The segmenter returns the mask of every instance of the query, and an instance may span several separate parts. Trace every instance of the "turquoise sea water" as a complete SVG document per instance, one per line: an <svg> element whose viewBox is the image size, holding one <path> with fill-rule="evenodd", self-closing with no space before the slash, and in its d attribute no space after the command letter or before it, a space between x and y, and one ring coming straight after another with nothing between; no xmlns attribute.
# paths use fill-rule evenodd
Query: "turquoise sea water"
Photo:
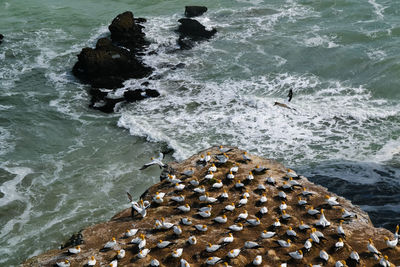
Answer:
<svg viewBox="0 0 400 267"><path fill-rule="evenodd" d="M6 37L0 47L0 253L0 266L14 266L27 258L58 246L73 233L88 225L108 219L118 211L129 206L124 191L129 191L137 197L150 185L158 181L159 170L155 168L140 172L138 168L151 157L167 147L174 149L174 153L167 156L166 160L180 160L211 145L224 144L235 145L260 155L277 159L354 201L371 214L375 224L389 228L400 221L400 88L400 20L400 2L385 0L271 0L202 1L210 10L199 19L205 26L217 28L218 34L208 42L201 43L192 50L175 52L177 19L183 17L184 5L199 4L195 1L88 1L0 0L0 32ZM115 114L104 114L88 108L87 86L81 84L70 74L77 55L83 47L95 45L97 39L108 34L107 26L116 15L130 9L135 16L148 18L145 31L152 44L148 49L158 51L157 55L146 56L142 59L154 68L160 79L151 81L150 87L161 91L161 97L119 107ZM293 89L292 111L273 106L274 101L284 101L289 89ZM185 68L172 71L166 65L186 63ZM127 89L144 81L126 81Z"/></svg>

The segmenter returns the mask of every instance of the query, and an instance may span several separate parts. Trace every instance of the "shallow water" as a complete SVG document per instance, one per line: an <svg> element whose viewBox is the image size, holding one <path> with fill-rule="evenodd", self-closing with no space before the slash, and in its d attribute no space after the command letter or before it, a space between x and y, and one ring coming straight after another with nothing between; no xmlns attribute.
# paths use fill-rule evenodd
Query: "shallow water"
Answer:
<svg viewBox="0 0 400 267"><path fill-rule="evenodd" d="M114 1L111 7L108 1L77 1L59 2L38 0L20 1L0 1L0 32L6 36L0 47L0 250L0 265L14 266L28 257L58 246L73 233L88 225L108 219L119 210L128 206L125 190L136 196L158 180L159 170L155 167L142 172L137 169L152 156L168 147L175 150L166 160L180 160L202 149L219 144L235 145L260 155L278 160L353 201L369 212L375 224L392 230L400 219L399 204L400 132L399 47L400 27L397 17L400 7L395 1L378 0L360 1L355 0L217 1L203 1L210 11L198 19L204 24L218 29L218 34L211 40L200 44L190 51L175 52L177 20L183 16L184 5L199 4L193 1ZM103 114L88 108L87 87L74 79L71 69L80 50L86 46L93 46L98 38L107 35L107 27L114 17L125 10L132 10L135 16L148 18L145 31L152 44L149 48L159 53L142 59L155 68L160 79L151 81L150 87L161 91L161 97L121 106L115 114ZM289 89L293 89L294 95L291 105L296 111L273 107L274 100L284 102ZM186 63L185 68L172 71L166 64ZM126 81L126 88L133 87L143 81Z"/></svg>

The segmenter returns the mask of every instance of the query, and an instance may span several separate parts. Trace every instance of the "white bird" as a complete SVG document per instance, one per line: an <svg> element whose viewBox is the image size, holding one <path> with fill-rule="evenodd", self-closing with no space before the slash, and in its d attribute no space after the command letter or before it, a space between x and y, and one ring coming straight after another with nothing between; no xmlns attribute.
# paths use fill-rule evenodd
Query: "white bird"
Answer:
<svg viewBox="0 0 400 267"><path fill-rule="evenodd" d="M181 219L181 223L184 225L191 225L192 223L191 219L189 218L185 218L187 217Z"/></svg>
<svg viewBox="0 0 400 267"><path fill-rule="evenodd" d="M259 202L260 203L262 204L263 203L267 202L267 199L266 194L263 194L260 199Z"/></svg>
<svg viewBox="0 0 400 267"><path fill-rule="evenodd" d="M205 158L205 162L209 162L211 159L211 153L209 152L207 152Z"/></svg>
<svg viewBox="0 0 400 267"><path fill-rule="evenodd" d="M243 196L245 197L241 199L240 200L238 204L238 207L240 207L247 204L248 200L247 197Z"/></svg>
<svg viewBox="0 0 400 267"><path fill-rule="evenodd" d="M117 258L120 259L124 258L125 256L125 250L123 249L121 249L117 251Z"/></svg>
<svg viewBox="0 0 400 267"><path fill-rule="evenodd" d="M232 231L239 232L237 231L242 231L243 229L243 225L240 223L239 223L236 225L237 224L229 226L228 229Z"/></svg>
<svg viewBox="0 0 400 267"><path fill-rule="evenodd" d="M234 149L231 148L228 148L224 147L221 145L219 147L219 151L222 153L226 153Z"/></svg>
<svg viewBox="0 0 400 267"><path fill-rule="evenodd" d="M179 206L178 205L177 209L183 212L189 212L191 208L189 208L191 207L187 204Z"/></svg>
<svg viewBox="0 0 400 267"><path fill-rule="evenodd" d="M97 261L96 260L94 256L90 256L92 257L88 260L87 265L88 266L95 266Z"/></svg>
<svg viewBox="0 0 400 267"><path fill-rule="evenodd" d="M211 213L212 207L209 203L209 205L199 208L198 211L202 212L203 211L210 211Z"/></svg>
<svg viewBox="0 0 400 267"><path fill-rule="evenodd" d="M325 200L328 205L332 207L333 206L338 206L341 204L337 201L337 197L330 197L329 195L325 195Z"/></svg>
<svg viewBox="0 0 400 267"><path fill-rule="evenodd" d="M393 265L389 262L388 257L386 254L385 256L380 258L379 264L382 266L386 267L390 267Z"/></svg>
<svg viewBox="0 0 400 267"><path fill-rule="evenodd" d="M243 161L247 163L247 161L251 161L251 158L249 157L247 152L245 152L247 151L243 152L242 159L243 157Z"/></svg>
<svg viewBox="0 0 400 267"><path fill-rule="evenodd" d="M221 261L221 258L217 257L209 257L206 261L205 263L208 265L214 265L218 262Z"/></svg>
<svg viewBox="0 0 400 267"><path fill-rule="evenodd" d="M257 190L260 190L265 191L266 189L265 185L264 184L260 184L257 186Z"/></svg>
<svg viewBox="0 0 400 267"><path fill-rule="evenodd" d="M325 250L321 250L319 256L320 258L326 262L329 260L329 256L327 252Z"/></svg>
<svg viewBox="0 0 400 267"><path fill-rule="evenodd" d="M167 166L167 165L162 162L162 161L164 157L163 153L159 153L159 157L157 158L152 157L150 162L143 165L140 169L141 170L145 169L153 165L158 165L160 169L161 169Z"/></svg>
<svg viewBox="0 0 400 267"><path fill-rule="evenodd" d="M183 184L175 184L175 190L178 191L182 191L185 187L185 185Z"/></svg>
<svg viewBox="0 0 400 267"><path fill-rule="evenodd" d="M136 234L138 231L138 229L127 229L124 236L128 238L128 237L132 237L132 236L136 235Z"/></svg>
<svg viewBox="0 0 400 267"><path fill-rule="evenodd" d="M337 228L337 233L340 237L341 236L345 237L345 232L343 228L343 220L341 220L340 219L339 224Z"/></svg>
<svg viewBox="0 0 400 267"><path fill-rule="evenodd" d="M292 179L294 178L290 177L289 180L290 185L294 186L292 187L298 186L302 187L302 185L297 181Z"/></svg>
<svg viewBox="0 0 400 267"><path fill-rule="evenodd" d="M318 244L320 243L320 240L316 233L316 229L314 228L312 228L312 231L310 235L310 239L314 240L312 241Z"/></svg>
<svg viewBox="0 0 400 267"><path fill-rule="evenodd" d="M279 207L280 211L287 209L287 203L286 205L285 201L282 201Z"/></svg>
<svg viewBox="0 0 400 267"><path fill-rule="evenodd" d="M289 238L287 241L283 240L276 240L277 243L282 247L287 248L291 246L291 241Z"/></svg>
<svg viewBox="0 0 400 267"><path fill-rule="evenodd" d="M158 260L156 259L152 259L150 263L150 266L155 267L161 266L160 265L160 264Z"/></svg>
<svg viewBox="0 0 400 267"><path fill-rule="evenodd" d="M257 242L251 241L246 241L244 245L244 248L249 249L257 248L261 247Z"/></svg>
<svg viewBox="0 0 400 267"><path fill-rule="evenodd" d="M342 210L342 218L347 219L355 218L358 216L355 213L347 211L346 209L342 209L341 212Z"/></svg>
<svg viewBox="0 0 400 267"><path fill-rule="evenodd" d="M375 247L373 244L372 239L369 239L368 242L367 247L368 251L374 254L379 255L381 254Z"/></svg>
<svg viewBox="0 0 400 267"><path fill-rule="evenodd" d="M296 178L298 177L297 173L293 170L291 169L287 169L287 173L285 174L289 177Z"/></svg>
<svg viewBox="0 0 400 267"><path fill-rule="evenodd" d="M170 241L166 241L160 240L157 242L157 247L161 249L165 248L173 244L174 244L174 243Z"/></svg>
<svg viewBox="0 0 400 267"><path fill-rule="evenodd" d="M394 234L394 238L400 239L398 238L400 238L399 231L399 225L397 225L396 228L396 230Z"/></svg>
<svg viewBox="0 0 400 267"><path fill-rule="evenodd" d="M235 183L235 188L239 189L244 187L244 185L240 180L236 180L238 181Z"/></svg>
<svg viewBox="0 0 400 267"><path fill-rule="evenodd" d="M275 184L276 182L274 178L273 177L269 177L265 180L267 180L267 183L271 184Z"/></svg>
<svg viewBox="0 0 400 267"><path fill-rule="evenodd" d="M251 171L250 171L247 177L246 176L246 180L250 181L254 180L254 177Z"/></svg>
<svg viewBox="0 0 400 267"><path fill-rule="evenodd" d="M216 172L217 170L217 168L213 162L211 166L212 167L209 167L208 171L211 172Z"/></svg>
<svg viewBox="0 0 400 267"><path fill-rule="evenodd" d="M148 254L150 251L151 250L146 248L144 249L139 251L138 255L136 256L140 259L145 258Z"/></svg>
<svg viewBox="0 0 400 267"><path fill-rule="evenodd" d="M174 234L179 235L181 235L182 234L182 230L180 226L175 226L174 224L173 230Z"/></svg>
<svg viewBox="0 0 400 267"><path fill-rule="evenodd" d="M212 188L214 188L219 189L223 187L223 184L221 180L217 180L217 182L213 183Z"/></svg>
<svg viewBox="0 0 400 267"><path fill-rule="evenodd" d="M307 204L307 201L303 199L300 197L298 197L298 204L299 206L303 206Z"/></svg>
<svg viewBox="0 0 400 267"><path fill-rule="evenodd" d="M257 255L254 259L252 263L252 264L256 266L261 265L262 261L262 257L261 255Z"/></svg>
<svg viewBox="0 0 400 267"><path fill-rule="evenodd" d="M287 210L282 210L282 213L281 218L285 220L287 220L291 218L291 215L287 214L286 211Z"/></svg>
<svg viewBox="0 0 400 267"><path fill-rule="evenodd" d="M79 245L78 246L71 248L68 249L68 252L71 254L77 254L81 252L81 249Z"/></svg>
<svg viewBox="0 0 400 267"><path fill-rule="evenodd" d="M301 250L296 250L298 251L290 252L288 253L290 257L294 258L292 259L301 260L303 258L303 254Z"/></svg>
<svg viewBox="0 0 400 267"><path fill-rule="evenodd" d="M259 174L265 173L265 172L269 169L262 166L256 165L256 166L254 170L253 169L254 173Z"/></svg>
<svg viewBox="0 0 400 267"><path fill-rule="evenodd" d="M301 220L299 227L300 230L306 230L312 228L310 226L306 224L302 221Z"/></svg>
<svg viewBox="0 0 400 267"><path fill-rule="evenodd" d="M112 241L108 241L104 246L103 248L106 249L113 249L114 247L117 243L116 239L114 238L116 237L112 237Z"/></svg>
<svg viewBox="0 0 400 267"><path fill-rule="evenodd" d="M250 198L250 195L248 190L246 189L244 193L243 192L242 197Z"/></svg>
<svg viewBox="0 0 400 267"><path fill-rule="evenodd" d="M197 238L194 236L190 236L187 241L190 245L194 245L197 244Z"/></svg>
<svg viewBox="0 0 400 267"><path fill-rule="evenodd" d="M146 244L146 240L144 235L142 235L142 240L138 243L138 247L140 251L142 249L145 248Z"/></svg>
<svg viewBox="0 0 400 267"><path fill-rule="evenodd" d="M188 177L191 177L194 173L195 171L192 169L188 169L186 170L185 170L181 173L184 175Z"/></svg>
<svg viewBox="0 0 400 267"><path fill-rule="evenodd" d="M286 232L287 235L291 237L297 237L297 235L295 231L293 230L291 226L289 226L288 230Z"/></svg>
<svg viewBox="0 0 400 267"><path fill-rule="evenodd" d="M196 193L200 194L204 194L205 192L205 187L204 186L200 186L200 187L195 188L192 190Z"/></svg>
<svg viewBox="0 0 400 267"><path fill-rule="evenodd" d="M197 230L202 232L206 232L208 228L206 227L208 226L204 225L199 224L194 226Z"/></svg>
<svg viewBox="0 0 400 267"><path fill-rule="evenodd" d="M203 218L207 218L211 216L211 212L207 210L205 211L201 211L197 213L197 214Z"/></svg>
<svg viewBox="0 0 400 267"><path fill-rule="evenodd" d="M116 260L114 260L110 262L109 265L111 267L117 267L118 265L118 261Z"/></svg>
<svg viewBox="0 0 400 267"><path fill-rule="evenodd" d="M321 208L321 213L320 218L316 223L317 226L327 227L331 225L331 224L326 218L324 214L324 210L322 209Z"/></svg>
<svg viewBox="0 0 400 267"><path fill-rule="evenodd" d="M235 166L234 166L230 168L230 172L235 173L237 173L239 169L239 163L236 163Z"/></svg>
<svg viewBox="0 0 400 267"><path fill-rule="evenodd" d="M166 180L172 184L182 183L182 180L181 180L175 177L177 176L169 174L168 175Z"/></svg>
<svg viewBox="0 0 400 267"><path fill-rule="evenodd" d="M302 195L305 196L310 196L314 194L313 192L309 191L305 188L303 188Z"/></svg>
<svg viewBox="0 0 400 267"><path fill-rule="evenodd" d="M175 225L172 223L167 222L166 223L165 218L162 217L161 220L163 230L164 229L169 229L173 227Z"/></svg>
<svg viewBox="0 0 400 267"><path fill-rule="evenodd" d="M172 196L171 199L172 201L177 202L179 203L184 201L185 199L186 198L182 195L178 195L180 196Z"/></svg>
<svg viewBox="0 0 400 267"><path fill-rule="evenodd" d="M310 250L312 247L312 241L314 241L310 238L306 240L304 244L304 247L307 251L311 251Z"/></svg>
<svg viewBox="0 0 400 267"><path fill-rule="evenodd" d="M260 219L258 218L254 218L256 219L250 219L246 220L247 222L248 223L253 226L257 226L261 224Z"/></svg>
<svg viewBox="0 0 400 267"><path fill-rule="evenodd" d="M227 255L229 258L233 258L237 257L240 253L240 249L233 249L229 251Z"/></svg>
<svg viewBox="0 0 400 267"><path fill-rule="evenodd" d="M172 255L171 253L172 257L177 258L178 258L182 255L183 249L184 248L178 248L180 249L173 250Z"/></svg>
<svg viewBox="0 0 400 267"><path fill-rule="evenodd" d="M224 209L226 211L231 211L231 213L234 209L235 211L235 204L233 203L226 205Z"/></svg>
<svg viewBox="0 0 400 267"><path fill-rule="evenodd" d="M221 238L218 243L232 243L234 239L233 235L232 233L228 233L228 237Z"/></svg>
<svg viewBox="0 0 400 267"><path fill-rule="evenodd" d="M162 192L160 193L161 192L156 192L156 194L153 198L153 201L159 204L163 202L163 198L165 195L166 194Z"/></svg>
<svg viewBox="0 0 400 267"><path fill-rule="evenodd" d="M345 261L343 260L339 260L341 261L337 261L335 264L335 267L343 267L347 266Z"/></svg>
<svg viewBox="0 0 400 267"><path fill-rule="evenodd" d="M360 262L360 258L359 254L355 251L352 251L350 255L350 258L358 263Z"/></svg>
<svg viewBox="0 0 400 267"><path fill-rule="evenodd" d="M219 223L223 224L221 223L226 223L227 221L227 216L225 215L221 215L223 216L219 216L213 219L215 222Z"/></svg>
<svg viewBox="0 0 400 267"><path fill-rule="evenodd" d="M206 251L209 252L214 252L221 248L221 245L212 245L211 243L207 243L209 244L206 246Z"/></svg>
<svg viewBox="0 0 400 267"><path fill-rule="evenodd" d="M61 262L58 262L55 264L59 267L69 267L70 265L69 259L68 261L67 259Z"/></svg>
<svg viewBox="0 0 400 267"><path fill-rule="evenodd" d="M185 259L181 259L180 261L181 265L179 266L184 267L190 267L190 265Z"/></svg>
<svg viewBox="0 0 400 267"><path fill-rule="evenodd" d="M292 190L293 189L292 185L287 183L288 182L283 182L282 188L286 190L290 190L288 189Z"/></svg>
<svg viewBox="0 0 400 267"><path fill-rule="evenodd" d="M208 171L210 172L206 175L205 176L204 178L208 180L211 180L214 176L213 172L212 171Z"/></svg>
<svg viewBox="0 0 400 267"><path fill-rule="evenodd" d="M313 208L315 207L311 206L310 207L307 212L308 214L313 216L320 213L320 211L319 211Z"/></svg>
<svg viewBox="0 0 400 267"><path fill-rule="evenodd" d="M226 176L227 179L232 180L233 180L235 176L234 175L231 170Z"/></svg>
<svg viewBox="0 0 400 267"><path fill-rule="evenodd" d="M268 208L264 206L260 209L259 213L263 215L268 213Z"/></svg>
<svg viewBox="0 0 400 267"><path fill-rule="evenodd" d="M133 244L139 244L145 237L142 233L140 236L133 239L132 239L130 243Z"/></svg>
<svg viewBox="0 0 400 267"><path fill-rule="evenodd" d="M222 164L226 163L229 159L228 155L225 153L222 155L217 155L216 157L219 163Z"/></svg>
<svg viewBox="0 0 400 267"><path fill-rule="evenodd" d="M384 239L386 243L386 245L390 248L395 248L397 246L398 242L398 238L394 239L395 240L390 240L389 238L385 236Z"/></svg>
<svg viewBox="0 0 400 267"><path fill-rule="evenodd" d="M189 183L193 186L198 186L199 184L199 182L196 178L189 181Z"/></svg>
<svg viewBox="0 0 400 267"><path fill-rule="evenodd" d="M243 212L239 214L236 220L246 220L248 216L248 214L247 210L244 210Z"/></svg>
<svg viewBox="0 0 400 267"><path fill-rule="evenodd" d="M287 197L286 193L282 191L279 191L278 194L279 197L283 199L286 199Z"/></svg>
<svg viewBox="0 0 400 267"><path fill-rule="evenodd" d="M339 237L338 242L335 243L335 250L338 250L344 247L344 243L342 238L340 238Z"/></svg>
<svg viewBox="0 0 400 267"><path fill-rule="evenodd" d="M224 199L228 199L229 197L228 193L227 192L225 188L223 193L221 193L221 196L220 194L219 198Z"/></svg>
<svg viewBox="0 0 400 267"><path fill-rule="evenodd" d="M273 224L273 227L277 228L275 227L280 227L281 225L281 224L278 218L276 218Z"/></svg>
<svg viewBox="0 0 400 267"><path fill-rule="evenodd" d="M265 231L261 232L261 238L266 239L272 238L272 237L276 235L276 232L269 231L263 230Z"/></svg>

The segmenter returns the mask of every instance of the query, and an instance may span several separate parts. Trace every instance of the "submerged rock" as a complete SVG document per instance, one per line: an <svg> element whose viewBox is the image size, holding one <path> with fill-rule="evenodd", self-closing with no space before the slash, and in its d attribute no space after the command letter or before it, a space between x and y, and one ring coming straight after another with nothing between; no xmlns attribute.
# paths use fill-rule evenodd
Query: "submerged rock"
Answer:
<svg viewBox="0 0 400 267"><path fill-rule="evenodd" d="M187 18L183 18L178 20L180 24L177 30L179 34L178 45L183 49L189 49L193 47L195 42L198 41L206 40L212 37L217 31L215 28L211 30L207 30L204 25L202 25L199 21Z"/></svg>
<svg viewBox="0 0 400 267"><path fill-rule="evenodd" d="M53 266L57 262L67 259L71 262L71 266L83 266L92 255L102 265L106 265L116 258L115 250L124 249L126 253L124 258L118 260L118 266L148 266L153 259L159 260L162 266L180 266L180 258L188 261L191 266L206 266L205 261L211 257L217 257L233 266L250 266L257 255L261 255L263 266L279 266L283 263L293 266L307 266L311 264L321 264L320 253L322 249L330 255L326 266L334 266L337 261L345 260L348 266L357 266L356 262L350 259L350 254L354 251L360 255L360 266L375 266L378 262L373 254L367 250L368 238L372 239L376 248L395 265L400 265L399 247L388 248L384 236L393 239L393 234L385 229L373 227L367 214L347 200L328 192L326 188L314 184L307 179L286 168L280 163L253 155L244 155L244 151L234 148L220 148L214 147L201 152L180 163L171 163L164 169L162 181L150 187L141 197L143 202L139 201L132 204L136 210L151 204L146 210L144 218L136 212L131 217L131 209L127 209L114 216L110 221L91 226L82 231L82 236L85 241L78 255L66 255L67 248L60 250L53 250L28 260L21 266ZM315 231L321 232L325 236L319 238L319 244L312 240L312 247L308 252L303 245ZM101 249L115 236L117 244L110 250ZM301 250L302 260L292 259L289 253ZM290 240L290 247L286 248L277 245L277 240ZM205 178L213 164L217 166L210 179ZM233 241L229 243L220 241L232 233ZM318 230L303 230L298 227L306 224ZM312 207L318 211L318 215L309 215L308 210ZM345 238L336 231L340 224L344 230ZM335 247L341 237L345 245L340 248ZM160 249L160 240L167 241L167 247ZM140 255L139 246L148 252L147 256ZM181 257L176 258L171 255L183 249ZM127 229L133 229L134 235L127 237ZM233 204L236 208L228 212L227 206ZM299 197L308 203L299 206ZM209 209L210 212L199 212L200 208ZM213 252L212 245L222 245ZM282 226L273 226L278 219ZM234 179L228 178L228 174L234 174ZM342 208L348 212L345 217ZM214 186L222 182L222 187ZM193 236L197 241L193 245ZM186 203L191 209L186 210ZM231 257L236 253L240 254L235 257ZM323 222L325 226L318 226ZM292 235L293 230L297 236Z"/></svg>
<svg viewBox="0 0 400 267"><path fill-rule="evenodd" d="M185 16L188 17L193 17L200 16L206 12L208 11L207 7L203 6L185 6Z"/></svg>

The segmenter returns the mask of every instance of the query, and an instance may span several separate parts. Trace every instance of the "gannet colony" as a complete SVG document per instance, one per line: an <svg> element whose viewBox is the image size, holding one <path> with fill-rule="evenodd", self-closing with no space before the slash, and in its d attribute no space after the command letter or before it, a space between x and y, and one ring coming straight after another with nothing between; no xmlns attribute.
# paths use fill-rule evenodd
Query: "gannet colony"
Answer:
<svg viewBox="0 0 400 267"><path fill-rule="evenodd" d="M347 200L329 192L322 186L313 184L303 176L275 161L261 158L236 148L219 146L207 149L182 162L164 165L161 156L142 168L162 168L161 181L151 187L137 200L128 193L132 207L120 212L109 221L88 227L80 232L81 237L67 248L49 251L26 261L22 266L243 266L400 266L399 227L391 231L373 226L367 214Z"/></svg>

